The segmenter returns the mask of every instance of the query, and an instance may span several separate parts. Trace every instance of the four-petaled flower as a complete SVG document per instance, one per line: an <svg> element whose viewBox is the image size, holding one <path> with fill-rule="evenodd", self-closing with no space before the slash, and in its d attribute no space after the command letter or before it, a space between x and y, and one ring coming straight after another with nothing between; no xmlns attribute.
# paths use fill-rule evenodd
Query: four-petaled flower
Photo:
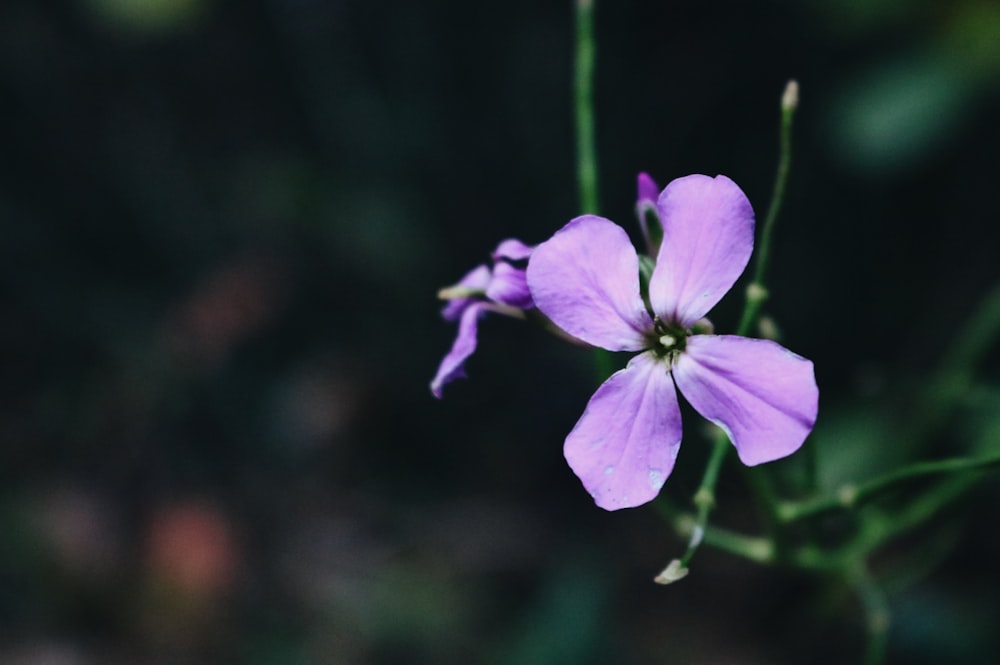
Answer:
<svg viewBox="0 0 1000 665"><path fill-rule="evenodd" d="M443 386L455 379L464 377L464 363L476 350L478 321L486 312L491 311L511 316L523 316L523 312L534 307L526 282L524 265L534 249L516 239L508 239L501 242L491 255L493 262L492 268L484 264L478 266L469 272L456 284L441 291L438 296L449 301L442 311L442 315L446 320L459 322L458 333L452 347L442 360L431 384L431 391L438 399L442 397Z"/></svg>
<svg viewBox="0 0 1000 665"><path fill-rule="evenodd" d="M771 341L730 335L697 334L697 324L733 285L746 267L753 249L754 214L748 199L735 183L723 176L692 175L672 181L655 201L663 235L646 293L641 291L639 259L625 231L609 220L591 214L575 218L550 239L535 248L527 267L527 283L535 306L565 332L585 342L612 351L641 352L597 389L563 447L566 460L600 507L610 510L638 506L655 498L673 468L682 437L681 416L676 390L680 391L695 410L725 431L744 465L755 465L785 457L799 448L815 423L819 397L812 363Z"/></svg>

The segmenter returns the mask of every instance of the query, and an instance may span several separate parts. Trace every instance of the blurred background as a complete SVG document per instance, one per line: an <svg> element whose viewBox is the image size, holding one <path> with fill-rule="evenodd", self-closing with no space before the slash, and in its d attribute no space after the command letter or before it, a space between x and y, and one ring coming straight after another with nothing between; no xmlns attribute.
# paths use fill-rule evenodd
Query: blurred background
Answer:
<svg viewBox="0 0 1000 665"><path fill-rule="evenodd" d="M483 3L332 0L6 0L0 7L0 475L0 663L18 665L149 663L332 664L857 663L864 634L858 601L836 581L761 567L705 547L682 584L658 588L651 578L685 547L650 507L610 514L596 508L561 459L561 444L598 382L589 355L512 319L486 318L468 375L435 401L427 386L453 337L434 294L483 260L502 237L539 243L578 213L571 112L572 5L569 1ZM820 422L813 438L828 485L906 460L968 453L979 433L1000 427L1000 353L987 354L960 409L916 445L898 434L935 398L924 390L955 333L997 280L1000 80L1000 5L990 0L776 0L685 3L622 0L598 3L596 97L602 212L638 236L633 217L635 175L645 169L662 184L687 173L728 174L764 214L776 165L778 102L789 77L802 85L789 191L774 247L768 307L788 347L815 361L821 392ZM987 479L933 527L886 553L886 565L915 552L921 571L892 593L891 661L993 663L1000 661L995 479ZM707 449L698 419L687 413L685 445L665 492L685 506L697 485ZM717 521L752 532L758 527L737 467L724 468ZM738 288L712 315L718 330L732 330L741 305ZM794 474L795 458L773 466Z"/></svg>

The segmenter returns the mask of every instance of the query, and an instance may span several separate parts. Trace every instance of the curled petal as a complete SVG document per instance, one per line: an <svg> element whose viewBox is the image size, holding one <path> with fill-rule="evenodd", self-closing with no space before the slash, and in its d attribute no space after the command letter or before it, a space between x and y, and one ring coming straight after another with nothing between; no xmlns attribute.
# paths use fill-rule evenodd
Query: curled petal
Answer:
<svg viewBox="0 0 1000 665"><path fill-rule="evenodd" d="M527 281L536 307L558 326L571 335L590 344L613 351L638 350L645 348L644 331L651 327L652 322L640 296L638 257L624 230L609 220L591 215L585 215L572 220L551 238L535 248L527 267Z"/></svg>
<svg viewBox="0 0 1000 665"><path fill-rule="evenodd" d="M485 303L478 302L468 305L462 314L459 324L456 338L450 350L441 361L437 372L430 385L432 394L440 400L444 385L454 380L465 376L464 363L475 351L477 343L477 326L479 318L485 313Z"/></svg>
<svg viewBox="0 0 1000 665"><path fill-rule="evenodd" d="M740 188L726 176L691 175L671 181L659 196L658 205L663 234L656 265L650 281L650 299L653 310L659 317L688 326L702 317L727 293L746 267L753 249L754 215L750 202Z"/></svg>
<svg viewBox="0 0 1000 665"><path fill-rule="evenodd" d="M812 363L772 341L731 336L696 335L687 338L686 349L675 362L672 371L677 387L696 411L725 430L744 464L751 466L785 457L798 449L813 428L818 410L818 392Z"/></svg>
<svg viewBox="0 0 1000 665"><path fill-rule="evenodd" d="M530 309L533 305L531 294L527 285L525 270L502 261L497 263L493 270L492 278L486 290L486 296L489 300L521 309Z"/></svg>
<svg viewBox="0 0 1000 665"><path fill-rule="evenodd" d="M457 284L442 290L442 297L449 297L443 294L450 292L485 292L491 281L491 270L485 265L480 265L467 273ZM448 302L442 310L442 317L449 321L457 321L472 303L480 298L474 295L461 297L449 298Z"/></svg>
<svg viewBox="0 0 1000 665"><path fill-rule="evenodd" d="M580 419L565 441L564 454L570 466L600 507L609 510L638 506L654 499L673 468L681 440L681 417L674 385L665 364L649 351L633 358L626 368L615 373L595 392Z"/></svg>
<svg viewBox="0 0 1000 665"><path fill-rule="evenodd" d="M529 258L534 248L516 239L508 239L501 242L493 252L492 257L495 262L503 260L518 261L525 260Z"/></svg>

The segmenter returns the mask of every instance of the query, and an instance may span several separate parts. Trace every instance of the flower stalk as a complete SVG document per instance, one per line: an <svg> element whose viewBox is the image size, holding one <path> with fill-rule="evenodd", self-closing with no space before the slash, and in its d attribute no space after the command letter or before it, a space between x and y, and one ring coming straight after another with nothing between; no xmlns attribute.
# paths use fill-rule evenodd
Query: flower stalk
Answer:
<svg viewBox="0 0 1000 665"><path fill-rule="evenodd" d="M785 195L787 182L791 166L792 127L795 113L798 107L799 91L798 83L791 79L787 84L781 100L781 115L779 137L779 158L772 196L763 225L760 242L758 243L755 267L753 278L747 290L747 301L736 334L747 336L756 321L763 303L768 297L765 281L774 229Z"/></svg>
<svg viewBox="0 0 1000 665"><path fill-rule="evenodd" d="M599 208L598 197L598 177L595 120L593 105L593 85L596 55L596 47L593 16L596 0L575 0L575 23L576 49L574 79L574 100L577 155L577 170L580 213L597 213Z"/></svg>
<svg viewBox="0 0 1000 665"><path fill-rule="evenodd" d="M715 489L722 464L730 446L727 435L722 430L718 430L713 442L712 450L700 485L693 499L696 509L696 519L691 531L687 548L681 559L681 565L686 569L689 565L691 560L703 541L710 513L715 506Z"/></svg>
<svg viewBox="0 0 1000 665"><path fill-rule="evenodd" d="M840 509L854 509L911 480L930 476L956 474L971 471L983 471L1000 467L1000 454L979 458L954 458L913 464L858 485L844 485L830 495L802 501L785 501L778 504L777 516L782 523L788 523Z"/></svg>
<svg viewBox="0 0 1000 665"><path fill-rule="evenodd" d="M743 336L748 334L759 316L761 306L768 296L764 280L769 259L774 226L785 195L787 180L791 164L791 133L794 115L798 105L798 83L791 79L786 86L781 103L781 118L779 148L779 157L774 188L758 245L753 279L747 290L747 298L736 334ZM700 487L695 497L697 520L682 562L685 567L689 564L703 539L693 537L705 533L714 502L698 501L699 496L713 498L721 466L730 448L727 435L721 431L715 438L712 452L703 475ZM762 495L759 484L751 482L751 489L755 491L757 502L766 512L766 521L772 524L777 521L774 515L776 505L772 497Z"/></svg>
<svg viewBox="0 0 1000 665"><path fill-rule="evenodd" d="M879 665L885 661L890 621L890 610L884 593L869 573L865 565L861 563L848 575L861 602L865 618L866 629L868 637L864 661L865 665Z"/></svg>

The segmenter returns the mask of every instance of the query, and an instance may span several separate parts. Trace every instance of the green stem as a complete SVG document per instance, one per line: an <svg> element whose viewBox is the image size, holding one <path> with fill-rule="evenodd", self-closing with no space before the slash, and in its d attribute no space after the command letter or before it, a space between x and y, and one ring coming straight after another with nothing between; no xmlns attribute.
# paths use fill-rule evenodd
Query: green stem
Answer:
<svg viewBox="0 0 1000 665"><path fill-rule="evenodd" d="M804 469L804 493L809 494L813 493L817 490L819 474L819 463L817 446L813 445L807 445L802 448Z"/></svg>
<svg viewBox="0 0 1000 665"><path fill-rule="evenodd" d="M863 512L858 531L853 538L838 547L827 549L812 545L799 548L789 554L788 563L803 570L844 570L865 560L874 552L912 529L925 524L967 493L981 479L983 474L965 474L950 476L928 492L907 503L899 511L889 512L870 510Z"/></svg>
<svg viewBox="0 0 1000 665"><path fill-rule="evenodd" d="M786 523L838 509L849 509L857 507L899 485L914 479L928 476L957 473L972 470L985 470L1000 467L1000 454L981 458L957 458L917 463L892 472L858 485L844 485L832 495L804 501L779 503L777 513L780 521Z"/></svg>
<svg viewBox="0 0 1000 665"><path fill-rule="evenodd" d="M774 562L775 556L773 543L767 538L748 536L725 529L706 525L703 531L703 541L716 548L757 563L765 564ZM682 538L692 538L695 533L698 517L692 514L678 510L662 495L654 504L663 519L671 524L678 536ZM686 567L680 560L679 565Z"/></svg>
<svg viewBox="0 0 1000 665"><path fill-rule="evenodd" d="M681 560L681 565L686 568L690 562L703 540L710 513L715 505L715 489L722 463L730 446L727 435L720 430L715 439L712 451L699 488L696 493L693 500L697 510L695 521L690 536L688 546Z"/></svg>
<svg viewBox="0 0 1000 665"><path fill-rule="evenodd" d="M766 532L773 542L779 558L781 558L786 549L787 541L778 515L779 501L772 479L764 468L742 467L744 478L753 495L754 501Z"/></svg>
<svg viewBox="0 0 1000 665"><path fill-rule="evenodd" d="M772 196L764 222L760 240L758 244L755 268L753 279L747 290L747 303L737 330L738 335L747 335L755 322L761 306L768 296L764 281L770 257L771 242L775 224L784 199L787 181L791 165L791 133L794 115L798 102L798 83L793 80L788 82L781 102L781 118L779 138L779 157L777 171Z"/></svg>
<svg viewBox="0 0 1000 665"><path fill-rule="evenodd" d="M576 0L575 8L576 46L574 89L578 179L580 212L596 214L598 210L598 177L595 132L595 116L593 106L593 84L596 50L593 26L593 15L595 0Z"/></svg>
<svg viewBox="0 0 1000 665"><path fill-rule="evenodd" d="M866 528L859 536L859 549L875 550L905 533L928 522L951 504L962 497L976 485L983 477L979 474L966 474L955 476L951 476L926 493L906 504L903 509L883 519L863 524Z"/></svg>
<svg viewBox="0 0 1000 665"><path fill-rule="evenodd" d="M595 214L599 212L595 115L593 105L593 87L596 53L593 16L596 0L575 0L575 28L576 50L574 68L574 112L577 152L577 173L580 214L588 213ZM606 380L614 370L615 362L612 353L597 348L594 352L596 368L600 381Z"/></svg>
<svg viewBox="0 0 1000 665"><path fill-rule="evenodd" d="M857 568L851 575L851 581L861 601L864 611L868 640L866 647L864 663L868 665L880 665L885 662L890 620L890 612L885 595L872 578L863 564L858 564Z"/></svg>
<svg viewBox="0 0 1000 665"><path fill-rule="evenodd" d="M612 353L603 349L595 349L593 353L595 373L596 371L598 385L606 380L620 368L616 361L615 355Z"/></svg>
<svg viewBox="0 0 1000 665"><path fill-rule="evenodd" d="M798 87L796 81L790 81L786 87L781 106L780 154L774 190L758 248L757 262L753 282L748 289L748 296L737 332L738 335L746 336L757 318L761 304L766 297L766 290L763 284L774 225L782 202L791 161L791 127L798 96ZM709 516L715 502L715 488L721 466L731 446L726 434L721 432L716 439L698 491L694 498L697 515L687 549L681 560L682 567L687 567L704 538ZM776 522L776 501L759 498L764 510L768 511L766 520L770 523ZM750 487L755 490L763 489L763 484L759 483Z"/></svg>
<svg viewBox="0 0 1000 665"><path fill-rule="evenodd" d="M916 413L907 435L914 440L925 440L940 429L959 406L971 387L974 374L984 356L995 345L1000 334L1000 284L996 284L977 305L974 315L964 324L945 353L936 376L929 384L924 394L923 405Z"/></svg>

